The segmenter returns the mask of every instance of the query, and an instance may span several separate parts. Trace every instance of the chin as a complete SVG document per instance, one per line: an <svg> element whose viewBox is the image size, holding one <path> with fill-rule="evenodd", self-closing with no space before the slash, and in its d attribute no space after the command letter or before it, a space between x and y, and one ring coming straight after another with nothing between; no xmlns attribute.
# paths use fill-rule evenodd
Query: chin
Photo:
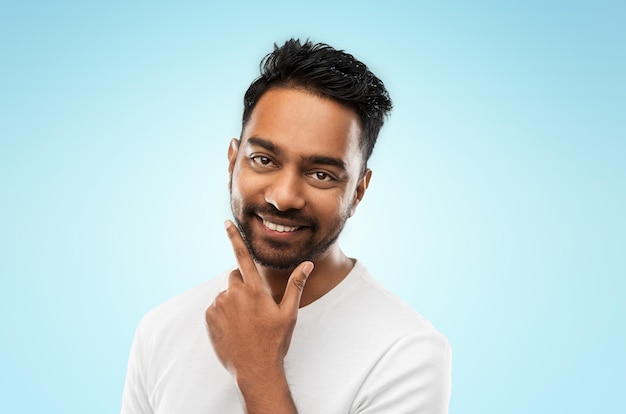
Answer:
<svg viewBox="0 0 626 414"><path fill-rule="evenodd" d="M308 260L312 260L309 256L292 256L290 257L279 254L268 254L268 252L259 252L259 249L252 248L250 251L255 262L264 267L277 270L289 270L293 269L303 262Z"/></svg>

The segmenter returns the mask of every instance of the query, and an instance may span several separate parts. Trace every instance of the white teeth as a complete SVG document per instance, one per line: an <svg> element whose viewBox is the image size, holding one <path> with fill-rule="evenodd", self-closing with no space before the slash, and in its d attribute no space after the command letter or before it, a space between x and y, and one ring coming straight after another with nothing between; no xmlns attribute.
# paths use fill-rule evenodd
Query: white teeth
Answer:
<svg viewBox="0 0 626 414"><path fill-rule="evenodd" d="M298 229L298 227L295 227L285 226L273 223L266 220L263 220L263 224L270 229L274 231L281 232L292 232Z"/></svg>

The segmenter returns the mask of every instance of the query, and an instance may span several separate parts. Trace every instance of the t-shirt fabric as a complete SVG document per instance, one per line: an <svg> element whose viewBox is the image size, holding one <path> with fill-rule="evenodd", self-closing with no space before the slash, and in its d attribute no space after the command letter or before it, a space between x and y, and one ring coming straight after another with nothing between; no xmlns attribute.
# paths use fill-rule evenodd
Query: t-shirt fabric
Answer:
<svg viewBox="0 0 626 414"><path fill-rule="evenodd" d="M389 292L373 278L358 260L345 279L324 296L299 310L297 322L284 364L290 390L299 414L405 414L447 414L451 387L451 352L447 339L420 315ZM138 326L130 354L121 410L121 414L245 414L244 404L234 379L220 363L210 343L205 318L206 309L220 292L227 288L228 271L218 277L172 299L148 313Z"/></svg>

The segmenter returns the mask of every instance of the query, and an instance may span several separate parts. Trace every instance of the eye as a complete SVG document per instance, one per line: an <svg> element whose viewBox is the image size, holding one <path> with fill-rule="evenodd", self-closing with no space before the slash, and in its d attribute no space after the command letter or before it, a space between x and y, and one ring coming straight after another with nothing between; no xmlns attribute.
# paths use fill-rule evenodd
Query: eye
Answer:
<svg viewBox="0 0 626 414"><path fill-rule="evenodd" d="M250 157L251 162L256 165L262 167L272 167L274 164L272 160L268 157L260 155L256 155Z"/></svg>
<svg viewBox="0 0 626 414"><path fill-rule="evenodd" d="M321 171L317 171L310 174L311 177L315 180L319 182L328 183L335 181L335 178L328 173L326 172Z"/></svg>

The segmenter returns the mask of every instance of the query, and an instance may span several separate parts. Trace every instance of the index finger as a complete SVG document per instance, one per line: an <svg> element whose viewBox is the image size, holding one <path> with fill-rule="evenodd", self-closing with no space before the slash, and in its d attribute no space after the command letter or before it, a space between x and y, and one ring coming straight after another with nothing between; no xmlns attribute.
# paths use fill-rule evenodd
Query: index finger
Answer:
<svg viewBox="0 0 626 414"><path fill-rule="evenodd" d="M260 280L260 275L258 274L256 266L249 250L238 229L231 220L226 220L224 224L226 231L231 242L238 266L243 279L244 283L255 283Z"/></svg>

